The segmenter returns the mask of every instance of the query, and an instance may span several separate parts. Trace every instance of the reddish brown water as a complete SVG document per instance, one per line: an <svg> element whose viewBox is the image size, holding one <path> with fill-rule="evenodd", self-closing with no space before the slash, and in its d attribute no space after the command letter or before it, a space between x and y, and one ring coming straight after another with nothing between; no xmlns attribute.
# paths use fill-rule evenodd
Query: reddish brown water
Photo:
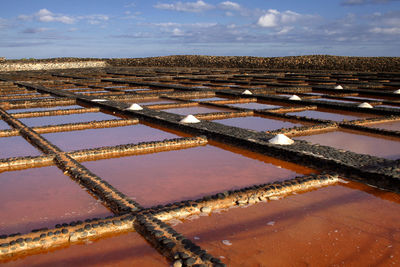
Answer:
<svg viewBox="0 0 400 267"><path fill-rule="evenodd" d="M82 106L76 105L71 105L67 106L63 106L47 107L30 108L26 109L15 109L7 110L8 113L27 112L40 111L54 110L63 109L71 109L82 108Z"/></svg>
<svg viewBox="0 0 400 267"><path fill-rule="evenodd" d="M330 146L335 148L347 150L362 154L367 154L385 158L390 159L396 159L400 158L400 138L392 138L373 135L365 135L358 132L346 130L341 130L339 131L335 131L322 133L311 135L295 137L295 139L305 140L312 143Z"/></svg>
<svg viewBox="0 0 400 267"><path fill-rule="evenodd" d="M237 104L229 104L229 106L244 108L253 109L269 109L280 108L281 106L274 105L270 105L257 103L239 103Z"/></svg>
<svg viewBox="0 0 400 267"><path fill-rule="evenodd" d="M149 141L156 141L178 137L177 135L166 132L140 124L128 126L111 128L91 129L80 131L64 132L45 134L42 136L63 150L68 151L106 146L111 146Z"/></svg>
<svg viewBox="0 0 400 267"><path fill-rule="evenodd" d="M214 108L195 106L197 107L178 108L166 109L162 111L173 113L181 115L198 114L216 112L229 112L233 110L221 108Z"/></svg>
<svg viewBox="0 0 400 267"><path fill-rule="evenodd" d="M278 120L268 118L253 116L248 117L243 117L233 118L218 120L214 120L214 121L225 125L232 126L249 129L259 131L276 130L282 128L291 128L295 126L301 126L304 124L297 123L293 123L288 121Z"/></svg>
<svg viewBox="0 0 400 267"><path fill-rule="evenodd" d="M5 172L0 173L0 209L5 216L0 216L0 234L10 234L16 232L20 232L24 233L34 229L45 227L54 227L54 224L96 217L102 217L112 215L106 208L76 183L71 180L68 176L63 175L62 171L55 167L45 167L19 171Z"/></svg>
<svg viewBox="0 0 400 267"><path fill-rule="evenodd" d="M293 164L287 165L290 170L286 169L286 162L277 162L267 157L259 156L255 159L212 146L208 146L159 153L89 162L83 164L95 173L102 177L124 193L146 207L150 206L189 199L198 198L202 196L232 189L240 188L251 185L286 179L302 174L312 172L312 170Z"/></svg>
<svg viewBox="0 0 400 267"><path fill-rule="evenodd" d="M376 123L378 124L363 125L365 126L374 128L378 128L383 129L395 131L400 131L400 121L392 121L394 122Z"/></svg>
<svg viewBox="0 0 400 267"><path fill-rule="evenodd" d="M356 113L348 112L340 112L336 111L332 112L327 112L326 110L322 109L318 109L318 111L312 110L297 112L287 114L291 115L304 116L312 118L320 119L337 121L348 120L354 120L363 118L376 117L375 115L369 114Z"/></svg>
<svg viewBox="0 0 400 267"><path fill-rule="evenodd" d="M245 208L237 208L186 221L173 227L178 231L190 238L208 252L224 261L229 266L395 266L400 265L400 200L399 195L382 191L356 183L350 183L345 185L332 186L306 193L294 195L283 199L258 204Z"/></svg>
<svg viewBox="0 0 400 267"><path fill-rule="evenodd" d="M165 267L169 264L167 260L147 243L139 234L132 232L85 243L57 249L43 254L32 255L9 262L3 263L6 266L32 266L36 267L53 266L161 266Z"/></svg>
<svg viewBox="0 0 400 267"><path fill-rule="evenodd" d="M38 150L29 143L23 138L20 136L15 136L13 137L4 137L0 138L0 158L5 158L23 156L36 156L41 154L39 150Z"/></svg>
<svg viewBox="0 0 400 267"><path fill-rule="evenodd" d="M94 121L118 119L119 118L105 113L98 112L96 113L73 114L71 115L51 116L39 117L29 118L25 118L19 119L26 125L31 127L49 125L64 124L68 123L87 122Z"/></svg>

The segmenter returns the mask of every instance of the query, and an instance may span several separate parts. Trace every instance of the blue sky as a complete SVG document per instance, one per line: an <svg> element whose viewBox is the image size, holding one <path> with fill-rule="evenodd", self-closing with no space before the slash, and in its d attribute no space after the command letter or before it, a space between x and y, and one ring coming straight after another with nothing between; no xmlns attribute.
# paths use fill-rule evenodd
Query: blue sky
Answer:
<svg viewBox="0 0 400 267"><path fill-rule="evenodd" d="M11 58L87 57L141 57L183 54L259 56L284 56L322 54L353 56L400 56L400 0L322 0L287 1L283 0L229 1L200 0L182 1L160 0L135 1L123 0L71 0L67 1L49 0L0 0L0 56Z"/></svg>

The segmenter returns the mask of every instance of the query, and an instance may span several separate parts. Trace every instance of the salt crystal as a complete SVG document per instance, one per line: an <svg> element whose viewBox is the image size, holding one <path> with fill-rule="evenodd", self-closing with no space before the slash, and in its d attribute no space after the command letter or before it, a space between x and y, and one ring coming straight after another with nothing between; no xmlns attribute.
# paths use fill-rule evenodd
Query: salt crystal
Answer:
<svg viewBox="0 0 400 267"><path fill-rule="evenodd" d="M241 93L244 95L252 95L252 92L248 90L246 90Z"/></svg>
<svg viewBox="0 0 400 267"><path fill-rule="evenodd" d="M373 106L366 102L364 102L360 104L359 103L358 107L363 108L373 108Z"/></svg>
<svg viewBox="0 0 400 267"><path fill-rule="evenodd" d="M290 145L294 143L294 141L283 134L279 134L269 140L268 142L272 144L285 145Z"/></svg>
<svg viewBox="0 0 400 267"><path fill-rule="evenodd" d="M297 101L302 99L300 97L296 95L292 95L289 99L290 100L297 100Z"/></svg>
<svg viewBox="0 0 400 267"><path fill-rule="evenodd" d="M195 117L196 116L191 115L188 115L179 122L184 123L198 123L201 121L199 120Z"/></svg>
<svg viewBox="0 0 400 267"><path fill-rule="evenodd" d="M143 108L139 105L135 103L133 104L129 107L125 110L143 110Z"/></svg>

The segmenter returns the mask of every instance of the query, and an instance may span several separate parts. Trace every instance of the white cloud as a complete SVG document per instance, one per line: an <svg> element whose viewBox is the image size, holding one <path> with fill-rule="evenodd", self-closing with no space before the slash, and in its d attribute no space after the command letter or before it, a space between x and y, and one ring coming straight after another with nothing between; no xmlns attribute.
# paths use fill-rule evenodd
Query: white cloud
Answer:
<svg viewBox="0 0 400 267"><path fill-rule="evenodd" d="M280 12L274 9L269 9L266 14L265 14L259 18L257 24L262 27L276 27L279 25L281 14Z"/></svg>
<svg viewBox="0 0 400 267"><path fill-rule="evenodd" d="M279 30L280 34L286 33L292 29L289 30L289 26L296 26L296 24L300 25L305 25L315 20L320 17L315 15L301 14L288 10L281 12L275 9L269 9L266 13L259 17L256 25L267 28L271 28Z"/></svg>
<svg viewBox="0 0 400 267"><path fill-rule="evenodd" d="M348 6L357 5L376 4L384 4L392 2L398 1L400 0L344 0L340 3L342 3L342 5L350 5Z"/></svg>
<svg viewBox="0 0 400 267"><path fill-rule="evenodd" d="M75 23L75 19L73 17L57 14L55 14L50 11L46 9L42 9L35 13L36 14L30 16L24 15L19 16L20 19L25 20L31 20L32 18L42 22L60 22L66 24L71 24Z"/></svg>
<svg viewBox="0 0 400 267"><path fill-rule="evenodd" d="M87 20L88 23L92 25L97 25L103 22L105 22L109 20L109 16L105 15L89 15L87 16L82 16L76 17L80 20Z"/></svg>
<svg viewBox="0 0 400 267"><path fill-rule="evenodd" d="M221 2L219 5L220 8L226 10L236 10L236 11L241 9L241 6L237 3L229 1L224 1L226 2Z"/></svg>
<svg viewBox="0 0 400 267"><path fill-rule="evenodd" d="M58 22L66 24L73 24L81 20L85 20L90 24L95 25L109 20L109 16L100 14L81 16L69 16L61 14L56 14L52 12L45 8L41 9L37 12L31 15L25 15L23 14L18 16L18 19L23 20L29 21L34 20L41 22L47 23L54 22Z"/></svg>
<svg viewBox="0 0 400 267"><path fill-rule="evenodd" d="M375 27L371 29L370 30L371 33L382 34L395 35L399 35L400 33L400 26L398 27Z"/></svg>
<svg viewBox="0 0 400 267"><path fill-rule="evenodd" d="M172 32L172 35L175 36L183 36L185 35L184 31L183 31L178 28L174 28Z"/></svg>
<svg viewBox="0 0 400 267"><path fill-rule="evenodd" d="M206 3L201 0L199 0L195 2L176 2L171 4L161 3L156 4L154 7L158 9L170 10L186 12L201 12L214 8L214 6Z"/></svg>

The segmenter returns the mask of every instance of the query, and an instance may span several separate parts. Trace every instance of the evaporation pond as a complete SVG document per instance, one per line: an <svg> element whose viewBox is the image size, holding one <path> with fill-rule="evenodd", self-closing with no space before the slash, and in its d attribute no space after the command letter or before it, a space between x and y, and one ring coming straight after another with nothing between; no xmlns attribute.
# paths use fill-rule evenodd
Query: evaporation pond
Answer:
<svg viewBox="0 0 400 267"><path fill-rule="evenodd" d="M313 172L313 170L296 165L251 153L243 154L234 153L211 145L166 152L88 162L82 163L90 170L106 180L115 187L144 206L149 206L202 197L202 196L232 189L236 189L256 184L260 184L294 177L303 174Z"/></svg>
<svg viewBox="0 0 400 267"><path fill-rule="evenodd" d="M79 131L51 133L42 135L45 138L63 150L67 151L100 147L107 146L114 146L124 144L133 144L141 142L158 141L166 139L176 138L179 136L141 124L111 128L91 129Z"/></svg>
<svg viewBox="0 0 400 267"><path fill-rule="evenodd" d="M259 131L269 131L276 130L282 128L291 128L297 126L302 126L305 124L298 123L294 123L287 121L273 119L255 116L250 116L248 117L241 117L233 118L218 120L214 120L214 122L220 123L225 125L237 127L254 130Z"/></svg>
<svg viewBox="0 0 400 267"><path fill-rule="evenodd" d="M14 136L12 137L1 137L0 140L0 158L18 157L27 156L37 156L41 154L39 150L38 150L27 141L23 138L20 136Z"/></svg>
<svg viewBox="0 0 400 267"><path fill-rule="evenodd" d="M400 121L391 121L393 122L388 122L372 124L367 124L362 126L365 126L373 128L377 128L394 131L400 131Z"/></svg>
<svg viewBox="0 0 400 267"><path fill-rule="evenodd" d="M218 97L210 97L208 98L203 98L193 99L191 100L200 101L216 101L227 100L229 99Z"/></svg>
<svg viewBox="0 0 400 267"><path fill-rule="evenodd" d="M0 130L9 129L11 128L4 120L0 119Z"/></svg>
<svg viewBox="0 0 400 267"><path fill-rule="evenodd" d="M239 207L216 213L212 213L208 216L201 216L197 219L186 220L182 223L174 222L174 229L195 242L199 246L215 257L219 257L228 266L266 266L295 266L398 266L400 262L400 198L398 194L386 192L359 184L349 183L326 187L313 191L290 196L279 200L273 200L266 203L259 203L245 208Z"/></svg>
<svg viewBox="0 0 400 267"><path fill-rule="evenodd" d="M199 114L205 113L222 112L229 112L233 110L221 108L214 108L202 107L196 106L196 107L176 108L166 109L162 111L178 114L180 115Z"/></svg>
<svg viewBox="0 0 400 267"><path fill-rule="evenodd" d="M400 138L381 137L374 135L359 134L358 132L347 130L338 130L340 131L335 131L304 136L295 137L294 139L298 139L308 141L314 144L329 146L340 149L347 150L361 154L366 154L389 159L400 159Z"/></svg>
<svg viewBox="0 0 400 267"><path fill-rule="evenodd" d="M31 127L49 125L53 125L70 123L85 122L105 120L109 120L118 119L118 117L99 112L94 113L90 113L76 114L69 115L53 116L49 116L29 118L25 118L19 119L26 125Z"/></svg>
<svg viewBox="0 0 400 267"><path fill-rule="evenodd" d="M319 119L336 121L349 120L354 120L363 118L374 117L374 115L370 115L358 113L344 112L334 112L336 113L331 112L308 110L309 111L305 111L290 113L287 114L292 115L301 116Z"/></svg>
<svg viewBox="0 0 400 267"><path fill-rule="evenodd" d="M10 234L16 232L26 233L31 230L46 227L54 227L55 224L69 222L76 220L83 220L89 218L110 216L112 214L98 201L76 183L67 176L65 176L61 170L55 167L45 167L18 171L4 172L0 173L0 209L4 216L0 216L0 234Z"/></svg>
<svg viewBox="0 0 400 267"><path fill-rule="evenodd" d="M235 104L229 104L229 106L242 108L255 109L271 109L280 108L281 106L265 104L255 103L239 103Z"/></svg>
<svg viewBox="0 0 400 267"><path fill-rule="evenodd" d="M71 246L51 251L51 252L33 255L23 258L18 258L2 264L7 267L26 266L114 266L160 266L164 267L170 264L157 250L153 248L136 232L130 232L97 240L82 244L75 244Z"/></svg>
<svg viewBox="0 0 400 267"><path fill-rule="evenodd" d="M56 110L69 109L73 109L82 108L82 106L76 105L71 105L67 106L63 106L47 107L41 107L22 109L15 109L7 110L7 112L12 113L23 112L27 112L44 111Z"/></svg>

